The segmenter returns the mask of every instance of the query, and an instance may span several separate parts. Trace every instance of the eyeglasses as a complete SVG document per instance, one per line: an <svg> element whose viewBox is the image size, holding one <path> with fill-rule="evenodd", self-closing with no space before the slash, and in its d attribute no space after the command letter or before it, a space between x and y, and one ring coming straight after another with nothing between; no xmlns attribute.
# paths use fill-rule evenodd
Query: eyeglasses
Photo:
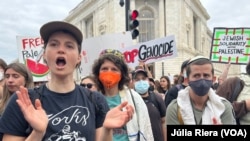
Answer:
<svg viewBox="0 0 250 141"><path fill-rule="evenodd" d="M89 89L91 89L94 84L89 83L85 84L83 83L79 85L86 88L87 87Z"/></svg>

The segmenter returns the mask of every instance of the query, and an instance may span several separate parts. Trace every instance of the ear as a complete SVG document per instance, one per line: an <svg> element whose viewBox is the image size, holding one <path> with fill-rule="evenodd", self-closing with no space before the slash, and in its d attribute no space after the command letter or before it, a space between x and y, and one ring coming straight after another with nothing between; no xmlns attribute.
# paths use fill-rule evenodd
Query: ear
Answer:
<svg viewBox="0 0 250 141"><path fill-rule="evenodd" d="M217 78L216 76L213 76L213 82L216 82Z"/></svg>
<svg viewBox="0 0 250 141"><path fill-rule="evenodd" d="M81 54L79 54L77 59L77 63L76 68L80 67L82 58Z"/></svg>
<svg viewBox="0 0 250 141"><path fill-rule="evenodd" d="M80 53L78 56L78 63L81 63L82 57Z"/></svg>

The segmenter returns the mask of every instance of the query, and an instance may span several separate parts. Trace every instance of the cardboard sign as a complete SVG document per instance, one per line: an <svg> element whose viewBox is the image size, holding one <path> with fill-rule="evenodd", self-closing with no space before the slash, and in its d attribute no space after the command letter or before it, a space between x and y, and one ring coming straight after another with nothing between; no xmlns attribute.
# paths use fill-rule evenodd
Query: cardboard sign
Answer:
<svg viewBox="0 0 250 141"><path fill-rule="evenodd" d="M134 68L136 66L139 64L139 61L142 61L146 63L146 64L172 58L177 57L177 52L176 43L175 39L173 35L153 40L147 42L139 43L139 44L128 47L121 49L121 52L123 52L125 59L129 66Z"/></svg>
<svg viewBox="0 0 250 141"><path fill-rule="evenodd" d="M99 57L101 52L105 49L115 49L119 50L126 47L127 46L131 46L133 43L131 35L131 32L121 32L123 33L106 34L101 36L90 38L83 40L82 47L81 56L82 54L82 59L81 64L78 70L81 76L82 77L88 75L92 73L92 66L95 60Z"/></svg>
<svg viewBox="0 0 250 141"><path fill-rule="evenodd" d="M82 57L81 64L78 70L81 78L92 73L92 66L95 60L99 57L101 52L105 49L114 49L118 50L122 52L129 67L133 68L139 64L139 60L144 61L146 64L154 62L172 58L177 56L177 52L176 43L174 36L169 36L133 45L133 42L130 31L127 32L111 34L106 34L102 36L87 39L83 40L81 53ZM18 36L17 41L19 53L19 61L27 66L32 73L35 82L40 81L48 81L49 77L49 69L46 64L45 65L42 58L43 50L43 42L41 37L28 37Z"/></svg>
<svg viewBox="0 0 250 141"><path fill-rule="evenodd" d="M41 37L33 37L21 36L17 36L17 44L19 56L19 61L20 63L24 63L31 72L32 73L34 82L43 81L48 81L49 77L49 69L46 64L43 63L42 55L43 53L43 39L42 41Z"/></svg>
<svg viewBox="0 0 250 141"><path fill-rule="evenodd" d="M139 60L143 61L146 63L150 63L163 60L172 58L177 56L177 52L176 43L174 36L170 36L158 39L152 40L147 42L141 43L134 45L132 45L132 40L130 31L125 34L116 34L104 35L99 37L88 39L87 39L83 42L82 55L82 59L81 66L79 71L82 77L83 76L88 75L92 73L91 70L92 66L94 62L99 56L101 52L105 49L114 49L118 50L122 52L129 67L133 68L139 64Z"/></svg>
<svg viewBox="0 0 250 141"><path fill-rule="evenodd" d="M249 62L250 50L250 28L214 28L214 31L212 41L210 59L213 62L226 63L231 62L231 64L246 64Z"/></svg>

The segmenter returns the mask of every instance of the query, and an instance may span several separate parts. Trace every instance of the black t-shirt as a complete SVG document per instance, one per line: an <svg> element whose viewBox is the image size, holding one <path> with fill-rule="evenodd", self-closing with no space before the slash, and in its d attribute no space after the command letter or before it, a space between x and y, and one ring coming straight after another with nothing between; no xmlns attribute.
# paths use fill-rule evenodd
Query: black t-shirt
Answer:
<svg viewBox="0 0 250 141"><path fill-rule="evenodd" d="M164 101L165 99L165 103L166 109L170 103L173 99L176 99L178 95L178 91L185 88L186 86L182 84L178 84L170 88L166 95L165 94L165 98Z"/></svg>
<svg viewBox="0 0 250 141"><path fill-rule="evenodd" d="M152 102L152 99L150 99L150 96L146 97L143 97L144 102L146 103L150 119L151 123L152 130L154 138L155 141L163 141L164 139L164 135L163 137L161 118L165 117L166 115L166 107L163 100L161 96L153 93L149 93L155 95L155 99L158 104L158 105L153 104L156 102Z"/></svg>
<svg viewBox="0 0 250 141"><path fill-rule="evenodd" d="M101 127L105 118L105 116L109 108L105 98L102 94L97 92L93 92L95 99L96 103L102 112L99 112L96 117L95 111L95 107L93 103L89 99L86 95L87 89L80 89L77 84L76 87L73 91L66 93L62 94L51 91L45 87L41 98L42 105L48 116L49 120L48 126L43 140L84 140L95 141L95 129ZM28 136L27 130L29 126L24 117L19 107L16 102L17 96L16 94L13 94L10 99L8 104L1 118L0 123L0 133L9 134L19 136ZM84 92L79 92L82 90Z"/></svg>

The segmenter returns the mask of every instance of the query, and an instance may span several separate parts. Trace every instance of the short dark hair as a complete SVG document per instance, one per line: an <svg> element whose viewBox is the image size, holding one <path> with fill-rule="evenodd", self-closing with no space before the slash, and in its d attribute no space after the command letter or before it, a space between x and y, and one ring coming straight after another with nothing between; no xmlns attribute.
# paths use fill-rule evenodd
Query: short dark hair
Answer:
<svg viewBox="0 0 250 141"><path fill-rule="evenodd" d="M186 60L182 63L181 68L181 72L182 74L185 68L186 68L188 63L190 59Z"/></svg>
<svg viewBox="0 0 250 141"><path fill-rule="evenodd" d="M155 82L153 78L148 78L150 82L151 82L155 84Z"/></svg>
<svg viewBox="0 0 250 141"><path fill-rule="evenodd" d="M204 58L198 59L188 63L188 65L186 71L187 76L188 78L191 72L191 66L194 65L199 65L210 64L212 67L212 71L211 69L213 76L214 74L214 68L212 63L209 59Z"/></svg>

